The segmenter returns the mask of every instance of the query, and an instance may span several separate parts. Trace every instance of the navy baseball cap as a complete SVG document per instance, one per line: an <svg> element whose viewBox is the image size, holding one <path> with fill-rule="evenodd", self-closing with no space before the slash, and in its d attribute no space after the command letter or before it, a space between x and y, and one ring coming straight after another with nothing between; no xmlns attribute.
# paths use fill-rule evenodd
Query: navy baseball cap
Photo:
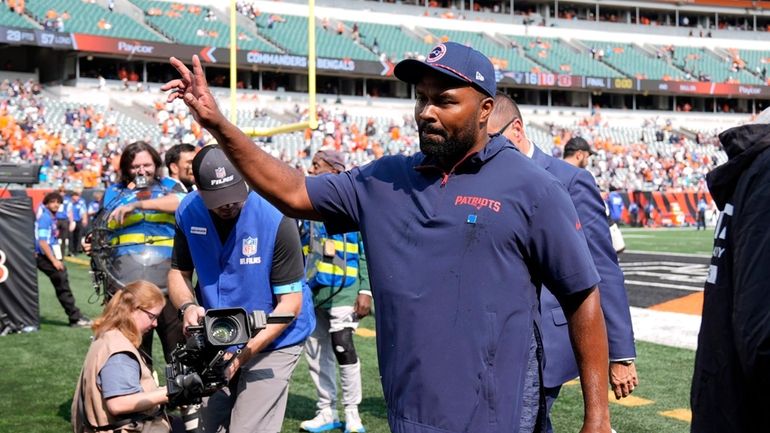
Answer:
<svg viewBox="0 0 770 433"><path fill-rule="evenodd" d="M425 61L413 59L405 59L398 63L394 70L395 76L405 82L412 84L418 83L421 77L430 70L437 71L465 83L469 84L490 97L494 97L496 90L495 74L493 65L485 55L470 47L454 42L446 42L437 45L431 50Z"/></svg>

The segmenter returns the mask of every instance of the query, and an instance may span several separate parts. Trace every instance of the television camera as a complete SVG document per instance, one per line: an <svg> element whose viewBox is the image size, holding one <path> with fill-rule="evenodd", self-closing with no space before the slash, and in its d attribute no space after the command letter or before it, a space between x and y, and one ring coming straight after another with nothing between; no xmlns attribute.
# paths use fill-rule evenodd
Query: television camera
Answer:
<svg viewBox="0 0 770 433"><path fill-rule="evenodd" d="M224 374L230 360L226 356L228 347L244 344L269 324L291 323L295 315L277 313L269 314L257 309L248 314L244 308L221 308L207 310L201 324L188 327L189 335L184 345L180 344L172 353L171 363L166 366L167 392L171 406L175 406L200 403L202 397L213 394L216 390L227 384Z"/></svg>
<svg viewBox="0 0 770 433"><path fill-rule="evenodd" d="M173 190L144 176L137 176L129 186L121 190L115 197L104 204L89 226L86 236L91 245L91 274L96 296L104 296L104 303L108 302L113 293L132 281L143 280L152 282L165 292L167 288L167 275L171 265L170 245L173 241L173 234L160 235L154 232L134 233L125 237L124 227L109 218L111 213L122 205L152 198L153 191L161 191L161 195L172 194ZM132 225L157 219L158 215L153 211L136 210L128 216Z"/></svg>

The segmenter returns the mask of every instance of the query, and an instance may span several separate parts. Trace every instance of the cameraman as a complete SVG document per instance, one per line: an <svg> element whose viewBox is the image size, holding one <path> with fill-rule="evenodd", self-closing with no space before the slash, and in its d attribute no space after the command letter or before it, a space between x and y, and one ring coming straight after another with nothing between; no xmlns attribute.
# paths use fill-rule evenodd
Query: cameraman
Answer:
<svg viewBox="0 0 770 433"><path fill-rule="evenodd" d="M236 353L237 346L229 349L232 357L224 376L231 383L203 401L201 420L204 431L275 433L281 430L288 394L289 380L302 352L303 344L315 326L311 293L304 281L304 268L299 236L294 220L286 217L254 192L249 192L245 183L219 146L206 146L193 159L193 173L198 190L187 195L176 212L176 231L171 270L168 277L170 299L179 310L185 328L199 323L208 308L242 307L248 310L294 314L296 318L291 324L269 325ZM196 271L198 283L193 294L192 275Z"/></svg>
<svg viewBox="0 0 770 433"><path fill-rule="evenodd" d="M174 232L174 213L185 193L183 187L172 179L162 175L162 161L156 149L146 142L138 141L128 145L122 153L119 162L120 180L106 189L103 198L102 212L108 212L107 228L111 229L110 243L118 245L110 259L112 266L121 273L118 277L127 282L140 278L153 282L165 292L167 282L166 278L170 265ZM172 304L168 303L158 319L158 332L163 348L165 360L169 363L171 353L178 343L184 343L181 323ZM134 256L141 256L150 251L156 253L165 260L150 268L132 260ZM148 332L144 337L141 348L148 354L152 353L153 332ZM112 281L105 296L110 297L118 289ZM87 238L84 248L88 254L92 251L91 239ZM102 229L106 227L97 227L93 224L91 229Z"/></svg>
<svg viewBox="0 0 770 433"><path fill-rule="evenodd" d="M71 414L73 428L76 433L103 431L129 431L163 433L170 431L170 425L161 405L167 403L166 388L157 386L144 354L139 349L142 336L155 327L165 303L165 297L157 286L145 281L134 281L114 295L105 308L102 316L96 319L93 328L95 338L86 356L73 399Z"/></svg>

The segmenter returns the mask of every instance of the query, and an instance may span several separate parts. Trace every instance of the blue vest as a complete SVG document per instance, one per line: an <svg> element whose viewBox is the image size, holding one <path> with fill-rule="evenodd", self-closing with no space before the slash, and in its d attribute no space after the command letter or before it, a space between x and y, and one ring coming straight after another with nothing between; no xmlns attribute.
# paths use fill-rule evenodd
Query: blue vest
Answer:
<svg viewBox="0 0 770 433"><path fill-rule="evenodd" d="M350 232L343 234L329 235L323 223L306 221L308 229L308 248L306 268L307 281L311 288L322 287L342 288L350 286L355 283L358 277L359 249L359 232Z"/></svg>
<svg viewBox="0 0 770 433"><path fill-rule="evenodd" d="M255 193L250 192L236 223L224 245L221 242L212 218L196 190L187 195L177 210L176 219L180 228L185 235L198 277L197 298L206 309L215 308L241 307L249 311L262 310L269 314L276 307L270 279L276 235L283 216L278 210ZM315 317L313 311L312 295L307 285L303 283L303 301L300 316L264 350L272 350L300 343L308 337L315 326Z"/></svg>
<svg viewBox="0 0 770 433"><path fill-rule="evenodd" d="M125 245L117 248L117 255L123 255L131 253L140 254L149 246L162 257L170 259L172 254L173 240L175 233L175 220L173 214L149 210L133 212L126 217L122 225L110 220L107 227L112 230L110 243L114 245ZM118 207L145 199L154 199L171 194L175 185L173 179L166 177L153 183L148 189L130 190L119 184L113 184L106 190L103 200L106 215Z"/></svg>

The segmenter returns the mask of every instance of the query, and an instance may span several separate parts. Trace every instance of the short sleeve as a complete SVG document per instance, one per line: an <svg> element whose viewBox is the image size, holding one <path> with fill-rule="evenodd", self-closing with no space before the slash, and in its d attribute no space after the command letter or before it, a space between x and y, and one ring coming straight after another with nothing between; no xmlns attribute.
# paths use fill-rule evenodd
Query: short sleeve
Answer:
<svg viewBox="0 0 770 433"><path fill-rule="evenodd" d="M187 241L186 236L177 223L175 230L174 243L173 243L171 263L171 268L182 271L194 271L194 264Z"/></svg>
<svg viewBox="0 0 770 433"><path fill-rule="evenodd" d="M293 292L302 290L302 282L304 279L304 264L298 227L295 220L284 216L280 223L276 237L270 278L275 294L280 294Z"/></svg>
<svg viewBox="0 0 770 433"><path fill-rule="evenodd" d="M597 284L600 280L586 242L583 230L575 209L564 186L555 180L547 189L534 211L530 233L529 244L530 253L534 260L537 277L557 296L568 295L588 289Z"/></svg>
<svg viewBox="0 0 770 433"><path fill-rule="evenodd" d="M306 187L311 202L315 210L321 215L327 230L330 234L337 234L358 231L359 217L359 203L357 189L357 179L361 177L360 168L356 168L339 174L330 174L306 178Z"/></svg>
<svg viewBox="0 0 770 433"><path fill-rule="evenodd" d="M45 216L41 216L38 220L36 228L36 240L43 240L47 241L51 237L52 225L52 219Z"/></svg>
<svg viewBox="0 0 770 433"><path fill-rule="evenodd" d="M127 353L116 353L111 356L99 372L99 380L101 385L102 397L106 399L119 396L135 394L143 391L140 384L140 366L138 361L133 357Z"/></svg>

